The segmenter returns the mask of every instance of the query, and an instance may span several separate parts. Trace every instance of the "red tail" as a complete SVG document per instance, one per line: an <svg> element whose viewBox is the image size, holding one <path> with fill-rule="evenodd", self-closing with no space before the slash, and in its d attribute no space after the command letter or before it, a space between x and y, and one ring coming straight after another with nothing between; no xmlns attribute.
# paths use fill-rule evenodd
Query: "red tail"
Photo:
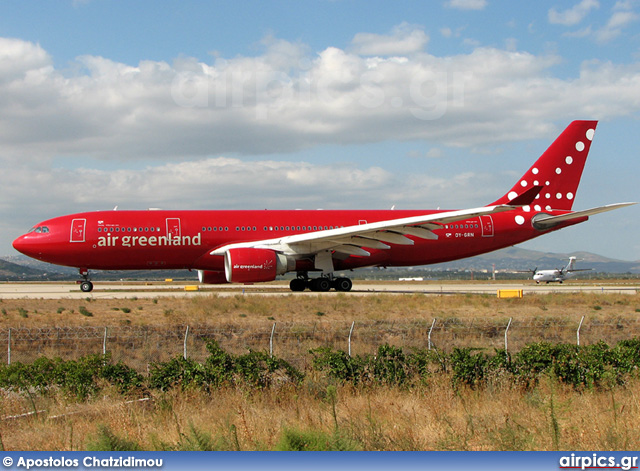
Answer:
<svg viewBox="0 0 640 471"><path fill-rule="evenodd" d="M534 202L534 207L537 211L554 209L563 210L571 210L596 127L598 121L573 121L532 166L519 180L508 193L492 204L507 204L528 189L534 186L542 186L542 189Z"/></svg>

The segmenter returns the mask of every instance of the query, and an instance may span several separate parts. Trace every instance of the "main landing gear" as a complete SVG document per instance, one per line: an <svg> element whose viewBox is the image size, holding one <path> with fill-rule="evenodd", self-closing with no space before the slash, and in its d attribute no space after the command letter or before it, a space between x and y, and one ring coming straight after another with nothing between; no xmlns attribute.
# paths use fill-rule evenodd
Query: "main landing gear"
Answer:
<svg viewBox="0 0 640 471"><path fill-rule="evenodd" d="M343 277L323 276L311 279L306 272L299 272L297 278L290 281L290 290L296 292L301 292L308 288L312 291L317 292L329 292L332 288L340 292L347 292L351 290L352 286L352 282L349 278Z"/></svg>
<svg viewBox="0 0 640 471"><path fill-rule="evenodd" d="M83 278L83 281L79 281L81 291L87 293L92 291L94 286L93 287L93 283L89 280L89 273L87 269L80 268L79 271L80 276Z"/></svg>

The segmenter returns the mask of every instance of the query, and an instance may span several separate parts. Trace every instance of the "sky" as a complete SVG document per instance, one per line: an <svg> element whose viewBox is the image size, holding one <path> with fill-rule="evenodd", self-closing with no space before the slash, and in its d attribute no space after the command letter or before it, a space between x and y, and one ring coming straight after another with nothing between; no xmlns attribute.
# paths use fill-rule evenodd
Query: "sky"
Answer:
<svg viewBox="0 0 640 471"><path fill-rule="evenodd" d="M17 255L10 242L40 221L63 214L106 209L359 209L459 209L486 205L504 194L573 119L597 119L599 123L573 209L585 209L610 203L640 201L640 0L601 1L591 0L520 2L491 0L383 1L371 0L203 1L3 0L0 9L0 255ZM622 260L640 260L640 209L639 205L591 217L590 221L520 245L524 248L554 252L587 251Z"/></svg>

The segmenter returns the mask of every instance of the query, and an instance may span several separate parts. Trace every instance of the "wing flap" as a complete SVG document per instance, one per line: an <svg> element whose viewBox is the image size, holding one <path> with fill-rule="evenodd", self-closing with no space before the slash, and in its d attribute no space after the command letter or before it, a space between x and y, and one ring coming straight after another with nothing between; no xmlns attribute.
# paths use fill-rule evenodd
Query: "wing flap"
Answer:
<svg viewBox="0 0 640 471"><path fill-rule="evenodd" d="M344 244L331 248L335 251L343 254L367 257L371 255L369 252L355 245Z"/></svg>
<svg viewBox="0 0 640 471"><path fill-rule="evenodd" d="M436 238L431 230L445 224L470 218L512 210L518 207L513 205L493 205L491 206L461 210L445 211L429 214L381 221L287 236L281 238L229 244L217 248L209 254L214 255L224 255L226 251L232 248L268 248L286 254L296 256L313 254L325 250L335 250L339 248L342 253L353 250L349 247L355 247L352 237L361 237L375 241L400 245L413 245L414 241L405 236L410 235L423 238ZM367 256L370 253L363 249Z"/></svg>
<svg viewBox="0 0 640 471"><path fill-rule="evenodd" d="M404 226L401 230L403 234L411 235L422 239L431 240L437 240L438 236L431 230L423 226ZM431 227L436 225L430 224ZM436 226L437 229L441 226Z"/></svg>

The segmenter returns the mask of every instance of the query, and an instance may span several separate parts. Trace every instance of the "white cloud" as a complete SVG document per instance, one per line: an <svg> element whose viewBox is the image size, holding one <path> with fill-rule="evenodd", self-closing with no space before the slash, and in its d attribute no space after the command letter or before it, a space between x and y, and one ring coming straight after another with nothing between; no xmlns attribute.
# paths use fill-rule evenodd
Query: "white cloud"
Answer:
<svg viewBox="0 0 640 471"><path fill-rule="evenodd" d="M371 33L359 33L355 35L352 41L352 49L354 53L367 56L387 56L398 55L402 56L411 54L422 51L430 39L423 30L412 26L406 23L403 23L393 29L390 35L382 35Z"/></svg>
<svg viewBox="0 0 640 471"><path fill-rule="evenodd" d="M508 49L476 48L470 53L445 58L421 52L407 57L372 57L330 47L312 56L304 46L270 38L265 52L255 57L219 58L211 65L187 57L173 63L144 61L133 67L96 56L79 57L75 73L53 69L46 53L36 44L14 40L0 42L0 54L13 58L10 65L0 69L0 155L20 155L28 159L57 156L82 156L106 160L184 160L224 154L262 154L290 152L322 144L355 144L395 140L426 139L438 144L469 146L547 135L549 122L576 116L597 116L628 115L639 111L636 85L640 77L638 68L601 64L589 68L616 69L616 73L599 83L585 83L581 78L555 79L550 69L561 60L555 56L541 56L517 51L513 42Z"/></svg>
<svg viewBox="0 0 640 471"><path fill-rule="evenodd" d="M487 0L449 0L444 3L445 7L462 10L481 10L485 8L488 4Z"/></svg>
<svg viewBox="0 0 640 471"><path fill-rule="evenodd" d="M599 4L598 0L582 0L571 8L561 11L556 10L556 8L551 8L548 12L548 19L551 24L560 24L566 26L573 26L579 24L589 13L593 9L599 8Z"/></svg>
<svg viewBox="0 0 640 471"><path fill-rule="evenodd" d="M614 6L612 15L607 22L605 26L595 31L595 37L597 41L602 43L607 42L617 37L621 34L623 29L640 18L640 16L632 10L633 4L627 1L618 1Z"/></svg>
<svg viewBox="0 0 640 471"><path fill-rule="evenodd" d="M591 25L589 25L577 31L566 33L563 36L576 38L591 37L598 43L605 43L610 41L621 35L624 29L634 22L638 21L640 16L633 11L634 6L634 2L626 0L622 0L615 3L612 9L612 13L605 25L598 28ZM550 9L548 13L549 22L569 26L574 26L582 22L591 10L600 6L597 0L582 0L580 3L569 9L559 12L554 8Z"/></svg>
<svg viewBox="0 0 640 471"><path fill-rule="evenodd" d="M0 83L6 83L23 76L25 80L29 74L33 80L33 75L50 70L52 62L50 57L39 45L18 39L0 37Z"/></svg>
<svg viewBox="0 0 640 471"><path fill-rule="evenodd" d="M305 45L267 37L264 52L252 57L219 58L208 64L193 58L179 58L173 62L143 61L133 66L96 56L80 56L70 69L56 70L48 53L38 44L17 39L0 39L0 161L5 162L0 190L0 233L8 239L39 220L61 212L60 207L71 212L101 208L158 206L167 208L316 207L424 207L426 203L452 207L495 199L495 181L483 176L438 178L432 176L392 174L374 165L294 163L267 158L268 154L293 152L322 145L368 144L385 141L426 140L432 149L427 156L436 158L443 146L479 147L512 141L552 137L558 130L553 124L581 117L609 118L637 114L640 109L640 66L593 61L584 64L578 77L555 78L554 67L562 58L494 48L475 48L471 53L439 57L423 51L426 41L423 30L402 25L386 38L405 39L406 55L400 55L399 41L393 54L371 56L355 49L326 48L315 54ZM384 47L383 36L370 39L367 47ZM629 24L620 18L612 26Z"/></svg>

